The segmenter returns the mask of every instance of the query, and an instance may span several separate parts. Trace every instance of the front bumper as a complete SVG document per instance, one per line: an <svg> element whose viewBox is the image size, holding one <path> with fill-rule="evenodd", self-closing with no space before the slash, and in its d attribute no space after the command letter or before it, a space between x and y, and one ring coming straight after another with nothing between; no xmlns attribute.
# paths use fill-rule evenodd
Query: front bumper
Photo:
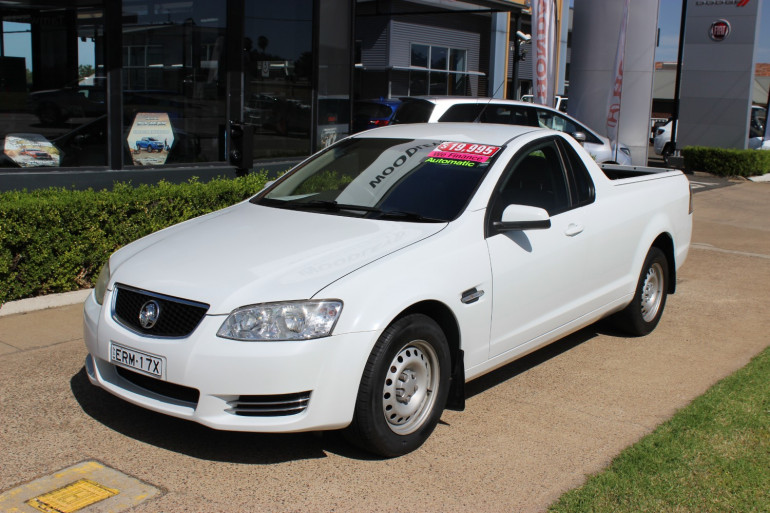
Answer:
<svg viewBox="0 0 770 513"><path fill-rule="evenodd" d="M89 353L86 363L86 370L92 383L125 400L154 411L198 422L214 429L259 432L292 432L342 428L350 423L364 366L378 334L374 332L353 333L300 342L242 342L219 338L215 335L226 316L206 316L191 336L180 339L153 338L137 334L116 323L111 317L109 296L105 298L104 307L99 306L91 293L84 306L84 337ZM112 343L135 350L163 357L165 368L163 380L139 375L141 379L130 379L137 374L130 370L120 370L110 360L110 347ZM289 399L299 396L310 397L302 411L288 414L258 415L240 413L232 404ZM172 388L195 392L193 400L187 395L167 394L162 383L170 383Z"/></svg>

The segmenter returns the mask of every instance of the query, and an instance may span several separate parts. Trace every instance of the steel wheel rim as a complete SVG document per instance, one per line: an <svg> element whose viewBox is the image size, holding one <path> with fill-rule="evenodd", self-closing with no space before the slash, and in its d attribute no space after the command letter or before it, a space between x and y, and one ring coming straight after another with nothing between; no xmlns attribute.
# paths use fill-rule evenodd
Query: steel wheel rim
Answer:
<svg viewBox="0 0 770 513"><path fill-rule="evenodd" d="M382 409L388 426L395 434L406 435L414 432L424 425L433 410L440 377L438 355L430 344L422 340L416 340L404 345L395 355L386 372L382 395Z"/></svg>
<svg viewBox="0 0 770 513"><path fill-rule="evenodd" d="M662 265L656 262L648 270L643 284L641 296L641 309L642 319L646 322L650 322L655 319L660 309L663 297L664 277Z"/></svg>

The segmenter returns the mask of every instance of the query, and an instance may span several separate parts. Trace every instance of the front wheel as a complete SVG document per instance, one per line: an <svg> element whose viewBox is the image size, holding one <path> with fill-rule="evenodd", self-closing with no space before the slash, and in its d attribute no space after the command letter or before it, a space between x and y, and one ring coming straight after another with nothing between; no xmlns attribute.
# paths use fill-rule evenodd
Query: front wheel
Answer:
<svg viewBox="0 0 770 513"><path fill-rule="evenodd" d="M634 297L630 304L622 311L616 314L617 323L621 329L635 336L645 336L654 330L660 320L666 303L669 281L668 261L664 253L658 247L653 247L648 252L638 281Z"/></svg>
<svg viewBox="0 0 770 513"><path fill-rule="evenodd" d="M348 439L365 450L387 457L399 456L417 449L431 434L439 420L445 405L448 393L450 372L450 357L446 337L436 322L423 314L412 314L399 319L386 329L375 345L365 367L357 398L353 421L346 431Z"/></svg>

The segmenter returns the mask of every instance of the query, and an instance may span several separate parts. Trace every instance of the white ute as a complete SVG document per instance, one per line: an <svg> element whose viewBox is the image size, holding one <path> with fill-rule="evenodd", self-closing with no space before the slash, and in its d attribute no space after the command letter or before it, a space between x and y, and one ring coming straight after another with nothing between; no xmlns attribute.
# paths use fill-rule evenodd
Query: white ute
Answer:
<svg viewBox="0 0 770 513"><path fill-rule="evenodd" d="M445 408L464 408L463 384L611 314L630 335L645 335L656 327L688 251L692 226L691 196L687 178L680 171L599 167L570 135L547 129L491 124L441 123L385 127L354 135L311 157L247 201L149 235L118 250L110 258L84 308L87 373L92 383L133 404L218 429L257 432L293 432L344 428L349 440L367 450L390 458L417 449L433 431Z"/></svg>

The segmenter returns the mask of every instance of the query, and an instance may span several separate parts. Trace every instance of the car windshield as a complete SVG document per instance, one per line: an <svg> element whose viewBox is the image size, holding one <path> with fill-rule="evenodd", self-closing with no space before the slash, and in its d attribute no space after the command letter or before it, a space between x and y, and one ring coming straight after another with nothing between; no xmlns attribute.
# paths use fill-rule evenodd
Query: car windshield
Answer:
<svg viewBox="0 0 770 513"><path fill-rule="evenodd" d="M347 140L330 148L291 172L264 193L254 198L252 202L266 206L302 210L310 210L329 214L414 222L448 222L460 214L501 148L497 146L463 141L369 138Z"/></svg>

